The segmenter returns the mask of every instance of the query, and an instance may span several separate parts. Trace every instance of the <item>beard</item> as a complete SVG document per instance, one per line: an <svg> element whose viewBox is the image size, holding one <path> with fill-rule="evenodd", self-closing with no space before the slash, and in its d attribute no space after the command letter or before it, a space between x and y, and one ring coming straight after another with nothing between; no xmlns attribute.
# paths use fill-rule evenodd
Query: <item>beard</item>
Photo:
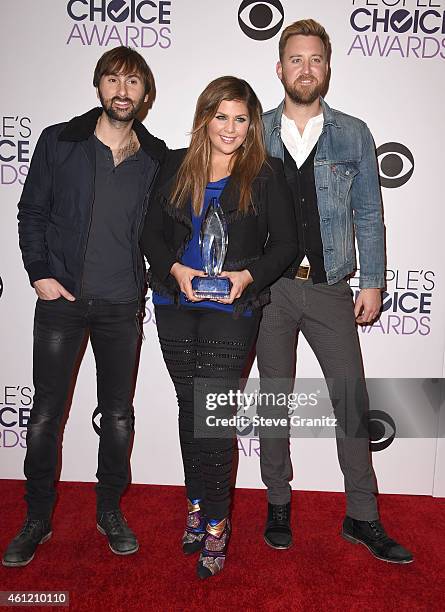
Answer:
<svg viewBox="0 0 445 612"><path fill-rule="evenodd" d="M103 109L109 118L114 121L125 122L127 123L132 121L136 118L144 103L144 96L139 100L136 103L132 100L128 98L121 98L116 96L108 100L104 99L100 91L99 92L99 96ZM124 102L128 102L130 105L128 109L120 109L114 106L113 105L114 101Z"/></svg>
<svg viewBox="0 0 445 612"><path fill-rule="evenodd" d="M291 100L298 105L309 106L319 98L323 90L324 82L319 82L316 78L309 75L301 75L292 84L283 78L282 82L285 90ZM301 80L310 80L313 82L309 85L302 85Z"/></svg>

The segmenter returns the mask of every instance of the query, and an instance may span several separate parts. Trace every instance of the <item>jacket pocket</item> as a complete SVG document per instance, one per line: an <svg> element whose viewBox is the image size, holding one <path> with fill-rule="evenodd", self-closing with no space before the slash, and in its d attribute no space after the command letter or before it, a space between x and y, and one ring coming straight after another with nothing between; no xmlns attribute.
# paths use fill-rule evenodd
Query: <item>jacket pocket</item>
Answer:
<svg viewBox="0 0 445 612"><path fill-rule="evenodd" d="M336 187L336 194L339 196L348 194L354 178L359 173L358 164L353 162L336 162L330 165L333 180Z"/></svg>

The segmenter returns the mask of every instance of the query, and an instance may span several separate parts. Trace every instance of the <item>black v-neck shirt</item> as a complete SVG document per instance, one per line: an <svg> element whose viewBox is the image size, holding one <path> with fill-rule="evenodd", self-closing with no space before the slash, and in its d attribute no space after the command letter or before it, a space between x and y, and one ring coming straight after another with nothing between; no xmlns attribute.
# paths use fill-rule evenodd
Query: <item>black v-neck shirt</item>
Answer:
<svg viewBox="0 0 445 612"><path fill-rule="evenodd" d="M117 302L124 302L136 300L138 295L137 283L134 271L132 246L134 242L132 233L137 231L136 222L142 205L141 194L142 182L147 169L148 157L141 149L115 167L111 149L100 141L97 137L93 135L96 154L96 169L91 223L85 257L82 288L82 298L93 299L104 299Z"/></svg>

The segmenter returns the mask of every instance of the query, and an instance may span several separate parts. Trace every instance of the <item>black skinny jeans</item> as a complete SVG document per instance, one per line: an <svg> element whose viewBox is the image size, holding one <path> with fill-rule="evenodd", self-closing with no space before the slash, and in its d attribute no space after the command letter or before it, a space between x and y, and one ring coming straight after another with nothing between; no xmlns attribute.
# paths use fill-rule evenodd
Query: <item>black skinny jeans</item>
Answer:
<svg viewBox="0 0 445 612"><path fill-rule="evenodd" d="M96 363L98 408L101 414L96 494L98 512L117 509L121 495L129 481L129 459L128 455L133 429L133 410L132 403L135 370L140 338L140 326L139 322L140 306L138 301L125 304L113 304L100 300L77 300L73 302L61 298L51 301L37 300L34 327L33 375L35 392L27 433L27 449L24 468L27 480L25 498L28 505L28 515L33 518L46 518L50 516L55 500L54 484L58 461L59 436L74 371L82 345L88 331Z"/></svg>
<svg viewBox="0 0 445 612"><path fill-rule="evenodd" d="M179 433L185 478L187 497L191 499L198 498L202 500L202 508L207 517L220 520L228 515L230 507L233 452L235 429L231 428L228 437L216 438L195 436L194 378L218 379L217 388L222 391L225 383L225 391L236 389L257 333L260 316L258 310L249 317L243 316L236 319L229 313L203 308L199 309L173 306L156 306L155 311L160 344L166 365L175 387L179 408Z"/></svg>

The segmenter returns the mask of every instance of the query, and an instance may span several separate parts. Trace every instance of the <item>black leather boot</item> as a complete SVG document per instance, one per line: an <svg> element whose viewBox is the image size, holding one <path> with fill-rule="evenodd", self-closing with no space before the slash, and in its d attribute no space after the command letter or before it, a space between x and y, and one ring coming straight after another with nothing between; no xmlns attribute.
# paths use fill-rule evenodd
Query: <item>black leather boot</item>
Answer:
<svg viewBox="0 0 445 612"><path fill-rule="evenodd" d="M33 560L38 545L44 543L51 537L52 533L50 520L36 519L27 518L21 530L10 543L2 559L2 564L7 567L16 567L25 566Z"/></svg>
<svg viewBox="0 0 445 612"><path fill-rule="evenodd" d="M135 535L128 525L120 509L104 512L97 514L97 528L100 533L107 536L110 548L113 553L120 555L129 555L134 553L139 549L139 545Z"/></svg>
<svg viewBox="0 0 445 612"><path fill-rule="evenodd" d="M343 523L342 536L348 541L355 544L360 543L366 546L371 553L377 558L384 561L401 564L409 563L413 561L413 554L388 536L379 520L371 521L362 521L346 516Z"/></svg>
<svg viewBox="0 0 445 612"><path fill-rule="evenodd" d="M281 505L268 503L268 515L264 535L265 542L270 546L276 549L289 549L292 545L292 533L290 525L291 503L289 501L287 504Z"/></svg>

